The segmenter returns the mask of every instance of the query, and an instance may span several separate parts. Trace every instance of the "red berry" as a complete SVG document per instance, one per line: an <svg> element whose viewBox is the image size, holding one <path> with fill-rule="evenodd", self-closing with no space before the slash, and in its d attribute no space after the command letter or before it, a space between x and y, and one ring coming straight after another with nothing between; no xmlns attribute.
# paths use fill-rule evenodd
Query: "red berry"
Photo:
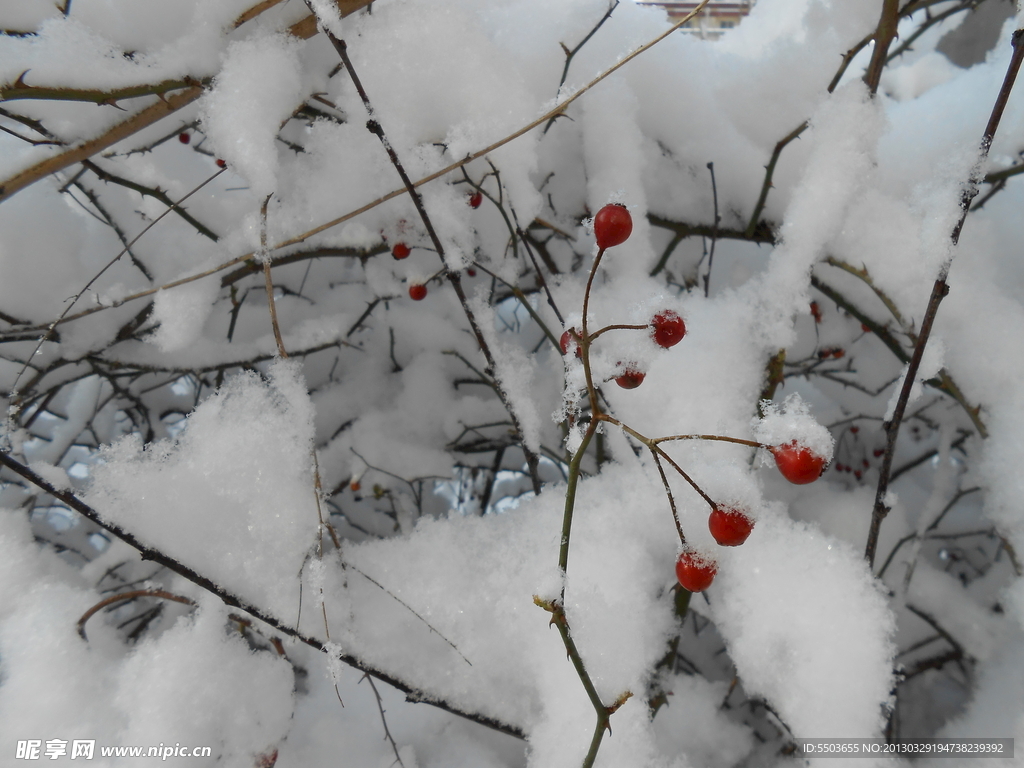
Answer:
<svg viewBox="0 0 1024 768"><path fill-rule="evenodd" d="M576 340L572 338L569 330L567 330L560 336L559 345L563 355L568 354L571 345L575 347L575 355L578 359L582 357L582 349Z"/></svg>
<svg viewBox="0 0 1024 768"><path fill-rule="evenodd" d="M191 139L190 135L186 132L181 132L178 137L180 143L185 144L189 144Z"/></svg>
<svg viewBox="0 0 1024 768"><path fill-rule="evenodd" d="M408 290L410 298L415 301L419 301L425 298L427 294L427 287L423 284L411 284Z"/></svg>
<svg viewBox="0 0 1024 768"><path fill-rule="evenodd" d="M477 191L470 195L468 201L470 207L474 209L479 208L483 200L483 196L481 192Z"/></svg>
<svg viewBox="0 0 1024 768"><path fill-rule="evenodd" d="M225 160L219 158L217 159L216 160L216 165L222 169L227 167L227 164Z"/></svg>
<svg viewBox="0 0 1024 768"><path fill-rule="evenodd" d="M810 311L816 323L821 323L823 318L822 312L819 305L815 300L810 303Z"/></svg>
<svg viewBox="0 0 1024 768"><path fill-rule="evenodd" d="M598 246L603 250L620 244L626 241L632 232L632 219L626 207L620 204L609 204L600 209L594 219L594 232Z"/></svg>
<svg viewBox="0 0 1024 768"><path fill-rule="evenodd" d="M857 426L850 426L849 431L853 434L857 434L859 431L859 427Z"/></svg>
<svg viewBox="0 0 1024 768"><path fill-rule="evenodd" d="M786 479L795 484L808 484L818 479L824 470L825 464L825 458L812 452L809 448L799 445L795 440L783 445L770 448L779 470Z"/></svg>
<svg viewBox="0 0 1024 768"><path fill-rule="evenodd" d="M866 324L862 323L861 328L864 333L868 333L871 330Z"/></svg>
<svg viewBox="0 0 1024 768"><path fill-rule="evenodd" d="M881 457L884 453L886 449L880 448L878 448L873 450L873 456L877 458L877 457Z"/></svg>
<svg viewBox="0 0 1024 768"><path fill-rule="evenodd" d="M726 507L715 507L709 517L709 529L716 541L723 546L738 546L744 543L751 533L754 523L747 515L737 509Z"/></svg>
<svg viewBox="0 0 1024 768"><path fill-rule="evenodd" d="M650 324L653 330L654 341L663 348L669 348L679 343L683 338L686 331L683 319L675 312L670 309L655 315Z"/></svg>
<svg viewBox="0 0 1024 768"><path fill-rule="evenodd" d="M853 473L856 479L860 480L862 476L862 472L859 470L854 470L854 472Z"/></svg>
<svg viewBox="0 0 1024 768"><path fill-rule="evenodd" d="M410 255L411 251L409 247L405 243L399 242L393 247L392 252L394 259L399 260L405 259Z"/></svg>
<svg viewBox="0 0 1024 768"><path fill-rule="evenodd" d="M477 273L475 269L471 268L467 269L466 273L468 277L475 277Z"/></svg>
<svg viewBox="0 0 1024 768"><path fill-rule="evenodd" d="M359 480L352 479L350 483L350 487L351 491L355 492L359 492L361 489L361 484Z"/></svg>
<svg viewBox="0 0 1024 768"><path fill-rule="evenodd" d="M717 572L717 563L692 550L685 550L679 555L676 565L676 573L678 581L683 588L691 592L702 592L710 586Z"/></svg>
<svg viewBox="0 0 1024 768"><path fill-rule="evenodd" d="M646 374L638 370L631 365L627 365L622 375L615 378L615 382L621 387L625 389L634 389L641 385L645 378Z"/></svg>

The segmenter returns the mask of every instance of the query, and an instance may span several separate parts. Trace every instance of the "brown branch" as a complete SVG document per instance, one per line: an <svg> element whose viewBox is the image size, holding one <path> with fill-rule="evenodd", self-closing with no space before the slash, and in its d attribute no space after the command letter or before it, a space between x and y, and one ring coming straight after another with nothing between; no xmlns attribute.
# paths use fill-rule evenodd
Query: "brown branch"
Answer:
<svg viewBox="0 0 1024 768"><path fill-rule="evenodd" d="M15 83L5 86L0 85L0 102L19 100L42 100L87 102L99 105L115 105L118 100L166 94L172 91L209 85L207 80L199 80L190 77L166 80L153 84L142 84L114 89L107 91L96 89L80 89L59 87L31 86L24 83L26 71L21 74Z"/></svg>
<svg viewBox="0 0 1024 768"><path fill-rule="evenodd" d="M888 51L892 41L896 37L899 14L898 0L883 0L883 5L878 25L874 37L874 47L872 53L872 57L864 76L864 80L872 96L876 93L879 85L881 74L887 60Z"/></svg>
<svg viewBox="0 0 1024 768"><path fill-rule="evenodd" d="M103 169L91 160L84 160L83 165L95 174L102 181L115 184L132 190L146 197L150 197L157 200L172 210L192 226L201 234L216 242L219 238L215 233L196 219L183 208L172 200L166 193L158 188L152 188L112 174Z"/></svg>
<svg viewBox="0 0 1024 768"><path fill-rule="evenodd" d="M196 607L196 603L192 599L161 590L149 589L142 589L113 595L97 603L87 610L79 619L77 623L77 631L84 641L88 639L85 630L86 623L95 613L108 606L116 603L129 601L141 597L157 597Z"/></svg>
<svg viewBox="0 0 1024 768"><path fill-rule="evenodd" d="M0 203L35 182L96 154L129 137L197 100L203 93L202 87L189 87L165 97L94 138L82 144L50 157L0 182ZM288 30L290 35L306 40L316 34L315 18L308 17L292 25ZM347 0L338 4L343 16L348 15L369 4L373 0ZM264 10L272 6L260 3Z"/></svg>
<svg viewBox="0 0 1024 768"><path fill-rule="evenodd" d="M4 451L0 451L0 463L139 552L143 559L155 562L221 599L226 605L242 610L280 632L324 653L330 652L323 642L292 627L259 607L249 603L197 571L139 540L134 534L114 523L105 521L97 511L70 492L58 489ZM360 671L367 673L405 693L408 701L429 703L443 710L485 726L519 738L525 738L523 731L517 727L486 716L464 710L440 697L425 693L349 654L341 653L336 656L342 662Z"/></svg>
<svg viewBox="0 0 1024 768"><path fill-rule="evenodd" d="M499 368L481 329L462 286L460 273L449 268L445 258L445 250L426 210L421 196L413 184L379 122L375 119L373 107L348 55L347 44L324 26L323 30L337 51L368 113L367 129L379 139L396 171L399 175L425 227L436 252L442 263L444 274L455 293L466 316L473 334L487 362L488 373L494 376ZM535 495L541 493L541 483L539 473L539 459L536 453L527 446L519 417L504 386L494 377L495 390L509 414L515 429L521 440L521 447L526 459Z"/></svg>
<svg viewBox="0 0 1024 768"><path fill-rule="evenodd" d="M765 206L768 194L773 185L772 180L776 165L783 150L787 145L798 138L809 127L809 122L805 120L791 132L777 142L767 166L765 176L760 194L744 233L747 238L753 239L758 228L759 220Z"/></svg>

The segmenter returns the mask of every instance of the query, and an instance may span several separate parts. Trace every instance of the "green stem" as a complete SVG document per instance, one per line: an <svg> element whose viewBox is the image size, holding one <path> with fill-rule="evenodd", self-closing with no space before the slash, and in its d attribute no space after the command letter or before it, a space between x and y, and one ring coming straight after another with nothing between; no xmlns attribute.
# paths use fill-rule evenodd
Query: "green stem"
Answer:
<svg viewBox="0 0 1024 768"><path fill-rule="evenodd" d="M570 538L574 508L575 498L580 472L580 464L598 425L598 419L592 419L586 431L582 442L570 462L568 483L566 491L566 497L559 554L559 568L564 579L567 571ZM564 601L564 581L563 582L561 595Z"/></svg>

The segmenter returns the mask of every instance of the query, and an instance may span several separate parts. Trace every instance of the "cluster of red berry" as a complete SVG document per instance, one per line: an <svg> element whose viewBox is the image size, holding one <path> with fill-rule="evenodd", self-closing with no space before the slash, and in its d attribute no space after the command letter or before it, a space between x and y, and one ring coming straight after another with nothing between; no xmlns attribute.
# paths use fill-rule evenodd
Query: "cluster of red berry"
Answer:
<svg viewBox="0 0 1024 768"><path fill-rule="evenodd" d="M826 459L796 440L773 446L737 440L742 443L767 448L772 454L783 477L795 484L808 484L819 478L825 469ZM740 546L750 535L755 524L748 511L729 505L718 505L713 502L708 524L713 537L720 546ZM711 585L717 572L717 564L713 558L695 549L683 540L683 548L676 561L676 575L681 586L691 592L702 592ZM599 247L598 262L606 249L623 243L632 232L632 221L628 210L620 204L610 204L603 207L594 218L594 234ZM665 310L655 315L647 326L655 343L664 348L671 348L682 340L686 332L684 321L675 311ZM582 331L576 327L564 331L558 343L564 356L572 351L576 358L583 358ZM625 363L623 373L614 379L624 389L634 389L642 383L646 375L635 362ZM811 306L815 320L820 322L820 310L816 303ZM843 351L838 349L838 354L830 351L831 356L842 357Z"/></svg>
<svg viewBox="0 0 1024 768"><path fill-rule="evenodd" d="M411 248L404 242L397 242L393 247L391 252L394 260L403 260L407 258L411 255ZM409 297L415 301L423 300L427 294L427 288L425 284L421 283L414 283L409 286L408 293ZM481 192L477 191L469 195L467 199L468 204L471 208L476 209L482 204L483 196ZM475 276L475 270L467 270L469 276Z"/></svg>
<svg viewBox="0 0 1024 768"><path fill-rule="evenodd" d="M793 441L770 449L780 473L790 482L796 484L808 484L819 478L825 469L825 459L807 447ZM717 543L722 546L739 546L747 540L754 526L753 520L742 510L716 505L709 517L709 528ZM681 586L691 592L700 592L709 588L717 573L717 563L711 558L687 546L676 560L676 575Z"/></svg>
<svg viewBox="0 0 1024 768"><path fill-rule="evenodd" d="M594 219L594 230L596 242L602 251L625 242L631 234L633 226L631 216L627 208L620 204L608 204L600 209ZM650 320L649 325L652 339L660 346L667 349L673 347L682 340L686 332L685 323L677 313L670 309L657 314ZM629 362L625 364L623 373L614 379L619 386L625 389L634 389L640 386L646 377L646 372L641 370L636 362ZM580 331L574 328L563 332L559 342L560 349L565 356L572 347L577 358L582 357L582 350L577 341Z"/></svg>

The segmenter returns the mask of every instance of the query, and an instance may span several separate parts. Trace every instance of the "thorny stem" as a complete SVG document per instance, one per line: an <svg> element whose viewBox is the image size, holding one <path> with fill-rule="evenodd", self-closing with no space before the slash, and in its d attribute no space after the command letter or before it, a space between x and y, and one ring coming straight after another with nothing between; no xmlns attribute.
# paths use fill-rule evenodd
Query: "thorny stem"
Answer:
<svg viewBox="0 0 1024 768"><path fill-rule="evenodd" d="M871 59L864 76L864 81L872 95L876 94L891 42L896 37L899 12L899 0L883 0L883 5L878 25L874 37L874 46Z"/></svg>
<svg viewBox="0 0 1024 768"><path fill-rule="evenodd" d="M327 36L339 55L368 114L367 129L379 139L388 155L420 217L442 264L445 276L455 292L470 325L473 334L487 362L488 370L494 377L496 392L509 414L516 432L520 436L521 448L526 459L534 493L540 495L539 457L527 444L519 417L504 387L496 376L498 369L497 363L471 308L461 282L460 274L449 267L445 257L445 249L433 226L422 199L388 139L381 125L374 116L373 106L348 54L346 42L322 25L322 30ZM315 11L307 0L310 9Z"/></svg>
<svg viewBox="0 0 1024 768"><path fill-rule="evenodd" d="M368 682L371 688L377 704L386 740L390 743L397 763L405 768L405 765L401 758L396 742L390 732L385 715L382 698L377 689L372 677L368 674L364 674L363 678Z"/></svg>
<svg viewBox="0 0 1024 768"><path fill-rule="evenodd" d="M759 197L745 231L745 235L749 238L753 236L757 228L757 224L764 209L769 191L773 187L772 180L777 163L784 148L790 143L799 137L810 125L806 120L777 143L767 166L765 176Z"/></svg>
<svg viewBox="0 0 1024 768"><path fill-rule="evenodd" d="M952 257L951 253L934 284L915 347L892 418L884 424L886 444L865 552L869 566L873 567L881 523L890 510L887 503L888 489L896 441L903 417L939 305L949 290L946 280ZM980 144L979 159L971 178L963 191L960 204L961 214L950 235L951 247L955 250L973 198L978 192L977 185L980 167L986 158L1024 56L1024 27L1014 32L1012 38L1013 54Z"/></svg>
<svg viewBox="0 0 1024 768"><path fill-rule="evenodd" d="M619 0L613 0L607 11L597 23L583 39L571 51L562 43L560 43L566 58L558 87L559 93L564 84L573 58L611 16L619 4ZM558 114L549 120L542 132L546 134L558 116Z"/></svg>

